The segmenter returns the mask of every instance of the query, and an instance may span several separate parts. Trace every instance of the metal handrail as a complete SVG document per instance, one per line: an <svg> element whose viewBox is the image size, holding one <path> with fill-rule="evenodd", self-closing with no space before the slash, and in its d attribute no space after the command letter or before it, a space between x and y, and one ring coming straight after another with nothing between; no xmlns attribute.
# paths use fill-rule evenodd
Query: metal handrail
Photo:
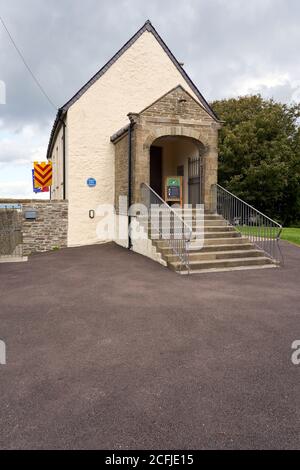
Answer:
<svg viewBox="0 0 300 470"><path fill-rule="evenodd" d="M226 192L236 199L243 203L243 204L247 206L262 216L267 219L275 225L277 225L282 231L282 225L277 222L261 212L246 202L223 187L221 185L217 184L216 186L222 190Z"/></svg>
<svg viewBox="0 0 300 470"><path fill-rule="evenodd" d="M230 225L234 226L240 233L248 238L260 249L264 251L267 256L280 263L283 259L279 244L280 237L282 232L282 225L261 212L240 198L218 184L212 187L216 194L212 194L216 204L216 212L224 217Z"/></svg>
<svg viewBox="0 0 300 470"><path fill-rule="evenodd" d="M160 224L157 226L160 238L166 241L173 252L179 259L181 264L180 269L185 265L189 273L190 271L189 255L188 244L192 238L193 233L191 227L179 216L177 212L168 205L146 182L141 184L142 201L148 209L148 221L151 216L151 210L153 205L158 205L167 210L168 214L172 215L168 220L172 220L172 216L173 216L173 225L169 227L170 229L167 233L160 228ZM143 199L143 191L145 189L149 196L149 202ZM150 203L151 195L157 200L156 204ZM176 236L175 236L175 228L177 229Z"/></svg>
<svg viewBox="0 0 300 470"><path fill-rule="evenodd" d="M158 198L162 204L180 220L189 232L190 234L190 239L192 236L192 230L190 226L179 216L177 212L164 201L147 183L143 183L141 184L141 188L144 186L148 188L150 192Z"/></svg>

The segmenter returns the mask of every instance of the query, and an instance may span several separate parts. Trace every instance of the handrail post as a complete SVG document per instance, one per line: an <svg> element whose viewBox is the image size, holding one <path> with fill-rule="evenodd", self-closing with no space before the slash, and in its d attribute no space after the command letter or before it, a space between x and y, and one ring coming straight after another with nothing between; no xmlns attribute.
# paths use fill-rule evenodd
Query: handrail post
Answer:
<svg viewBox="0 0 300 470"><path fill-rule="evenodd" d="M211 187L211 210L213 214L217 213L217 188L216 184L213 184Z"/></svg>

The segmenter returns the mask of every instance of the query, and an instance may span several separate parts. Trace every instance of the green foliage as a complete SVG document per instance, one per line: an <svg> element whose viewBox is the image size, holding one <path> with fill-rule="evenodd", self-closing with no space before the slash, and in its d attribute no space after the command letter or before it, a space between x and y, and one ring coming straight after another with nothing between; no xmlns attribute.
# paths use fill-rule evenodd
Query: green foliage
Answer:
<svg viewBox="0 0 300 470"><path fill-rule="evenodd" d="M300 105L296 104L290 105L278 103L273 100L265 100L259 95L256 95L212 102L212 106L221 120L225 122L220 132L219 145L219 183L227 189L258 209L286 225L300 221L300 131L299 127Z"/></svg>

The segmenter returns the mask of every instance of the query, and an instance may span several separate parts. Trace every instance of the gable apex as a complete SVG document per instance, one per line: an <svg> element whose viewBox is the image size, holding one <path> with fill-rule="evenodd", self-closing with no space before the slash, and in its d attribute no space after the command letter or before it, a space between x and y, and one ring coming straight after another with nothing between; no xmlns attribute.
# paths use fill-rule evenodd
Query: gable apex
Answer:
<svg viewBox="0 0 300 470"><path fill-rule="evenodd" d="M192 81L166 44L156 30L149 19L145 23L103 67L74 95L71 99L60 108L60 111L64 113L96 82L128 49L132 46L143 33L147 31L152 34L168 56L195 94L203 106L214 119L218 121L219 119L194 83Z"/></svg>
<svg viewBox="0 0 300 470"><path fill-rule="evenodd" d="M148 109L157 104L165 98L172 94L180 92L183 95L189 99L193 100L196 106L197 106L203 111L207 112L207 110L202 106L200 104L181 84L178 84L178 85L174 87L165 93L157 99L142 110L138 113L140 115L146 112ZM210 113L206 113L211 117Z"/></svg>
<svg viewBox="0 0 300 470"><path fill-rule="evenodd" d="M219 118L212 109L199 90L190 78L156 30L149 19L144 24L124 45L88 82L68 101L58 110L51 133L47 153L47 159L51 158L53 143L58 131L63 123L63 119L70 107L104 74L138 39L143 34L147 32L152 34L184 79L196 96L203 107L212 118L218 122L219 122Z"/></svg>

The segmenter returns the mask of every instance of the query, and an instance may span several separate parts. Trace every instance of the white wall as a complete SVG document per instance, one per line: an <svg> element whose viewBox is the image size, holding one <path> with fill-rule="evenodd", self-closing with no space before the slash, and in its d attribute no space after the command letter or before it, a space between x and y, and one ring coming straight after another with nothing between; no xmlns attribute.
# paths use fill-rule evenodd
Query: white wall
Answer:
<svg viewBox="0 0 300 470"><path fill-rule="evenodd" d="M141 223L138 218L134 217L131 220L131 224L134 225L136 233L138 233L138 237L133 235L131 239L132 245L132 251L147 257L155 261L164 266L168 266L166 262L162 257L161 253L157 250L155 246L152 242L147 233L147 226ZM126 239L125 237L120 238L120 234L119 229L120 224L125 224L127 227L128 220L128 216L119 215L115 215L115 226L116 230L115 237L115 242L119 245L125 248L128 248L128 231Z"/></svg>
<svg viewBox="0 0 300 470"><path fill-rule="evenodd" d="M197 99L194 93L188 86L182 76L151 33L146 31L139 38L110 68L68 111L68 158L69 162L68 181L69 216L69 246L94 243L99 241L96 234L97 218L93 220L89 219L89 210L96 209L98 205L107 203L114 204L114 146L110 142L110 136L122 127L128 123L127 113L132 112L139 112L174 87L180 84ZM98 185L94 188L88 188L86 181L90 176L96 178Z"/></svg>
<svg viewBox="0 0 300 470"><path fill-rule="evenodd" d="M53 167L53 178L51 190L51 200L63 200L63 129L62 127L57 135L54 146L53 145L52 155L51 159Z"/></svg>

